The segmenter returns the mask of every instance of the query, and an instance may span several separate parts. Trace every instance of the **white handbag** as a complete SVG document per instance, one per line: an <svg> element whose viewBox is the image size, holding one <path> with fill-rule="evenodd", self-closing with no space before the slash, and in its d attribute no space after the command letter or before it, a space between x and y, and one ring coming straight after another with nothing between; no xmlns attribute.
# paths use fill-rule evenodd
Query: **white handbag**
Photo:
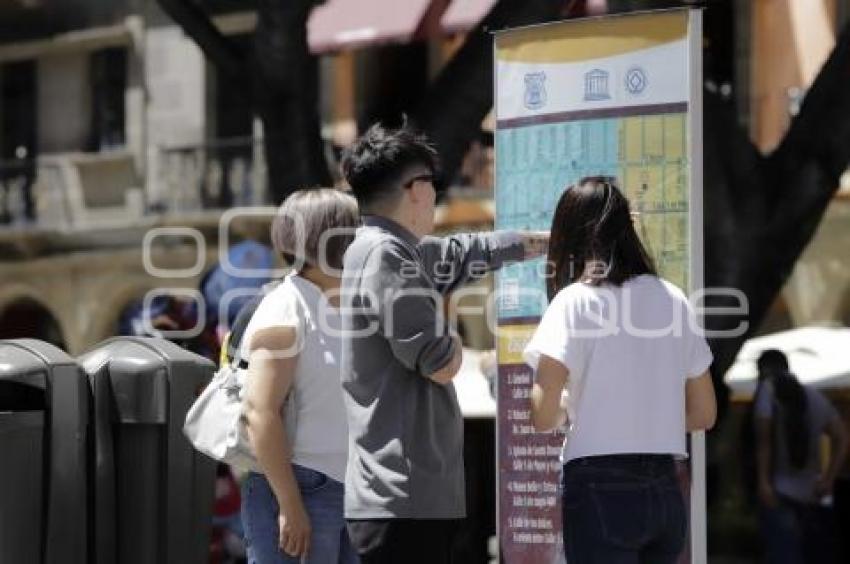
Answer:
<svg viewBox="0 0 850 564"><path fill-rule="evenodd" d="M212 380L195 401L189 410L182 431L196 450L216 460L250 471L261 472L248 438L243 417L244 376L247 371L247 364L238 357L231 363L220 368L214 375Z"/></svg>

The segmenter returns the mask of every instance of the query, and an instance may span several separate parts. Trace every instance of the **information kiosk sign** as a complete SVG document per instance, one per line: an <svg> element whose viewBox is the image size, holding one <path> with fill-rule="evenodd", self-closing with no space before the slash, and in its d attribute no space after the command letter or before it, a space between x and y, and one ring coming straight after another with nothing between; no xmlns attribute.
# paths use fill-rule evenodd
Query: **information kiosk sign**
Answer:
<svg viewBox="0 0 850 564"><path fill-rule="evenodd" d="M615 175L638 213L638 231L663 276L689 293L702 287L701 12L694 10L672 10L576 20L503 31L496 35L495 61L496 149L496 228L548 230L557 200L564 189L582 177L590 175ZM499 532L501 552L506 564L562 562L563 558L559 489L561 433L534 434L528 405L533 374L522 358L522 352L546 306L544 259L508 266L498 274L498 456ZM701 435L692 436L690 464L683 465L683 485L691 493L691 541L682 562L705 562L704 443Z"/></svg>

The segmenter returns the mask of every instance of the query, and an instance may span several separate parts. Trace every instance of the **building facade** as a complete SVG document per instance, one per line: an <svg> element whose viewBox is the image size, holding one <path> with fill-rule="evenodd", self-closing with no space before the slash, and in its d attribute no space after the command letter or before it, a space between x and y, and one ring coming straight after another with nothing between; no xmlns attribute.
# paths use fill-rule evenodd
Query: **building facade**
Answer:
<svg viewBox="0 0 850 564"><path fill-rule="evenodd" d="M0 248L6 251L0 261L0 323L11 337L26 319L43 330L26 334L57 334L76 351L111 332L124 299L159 284L140 268L143 232L155 226L195 226L206 237L212 266L217 253L215 223L224 205L260 205L266 202L266 172L261 145L262 127L239 92L245 86L229 83L205 58L198 46L158 8L156 0L16 0L0 5ZM492 0L328 0L312 12L307 26L310 47L320 58L322 132L329 168L334 171L339 150L378 115L375 105L408 107L462 44L464 33L476 25L496 2ZM706 23L725 44L710 46L705 85L736 99L740 122L760 148L768 151L777 143L850 13L847 2L839 0L719 0L706 10ZM829 209L819 230L765 324L764 331L817 322L850 323L850 265L841 258L850 236L850 177L845 176L846 185ZM247 50L258 19L250 1L206 0L200 2L220 31ZM480 195L492 194L492 123L485 119L481 142L475 143L457 180ZM446 214L452 225L485 226L492 216L479 206L468 214L468 202ZM192 241L175 235L162 250L165 261L179 267L181 251L191 255ZM635 8L631 0L586 1L582 4L584 13ZM64 277L87 302L63 298L59 283ZM68 274L86 268L88 258L100 265L92 274ZM198 278L168 282L191 287ZM117 298L97 301L113 288ZM640 6L658 7L664 2L647 2ZM82 286L102 288L92 294ZM97 320L88 311L102 311Z"/></svg>

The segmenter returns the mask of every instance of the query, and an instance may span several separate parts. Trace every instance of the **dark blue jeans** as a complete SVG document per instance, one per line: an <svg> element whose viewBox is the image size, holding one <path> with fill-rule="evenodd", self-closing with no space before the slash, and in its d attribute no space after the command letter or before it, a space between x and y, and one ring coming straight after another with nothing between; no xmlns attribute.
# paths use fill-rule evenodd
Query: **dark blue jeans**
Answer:
<svg viewBox="0 0 850 564"><path fill-rule="evenodd" d="M674 462L671 456L657 455L610 455L577 459L569 462L564 466L562 479L563 495L562 503L565 552L568 564L661 564L676 563L684 548L688 524L686 505L678 481Z"/></svg>

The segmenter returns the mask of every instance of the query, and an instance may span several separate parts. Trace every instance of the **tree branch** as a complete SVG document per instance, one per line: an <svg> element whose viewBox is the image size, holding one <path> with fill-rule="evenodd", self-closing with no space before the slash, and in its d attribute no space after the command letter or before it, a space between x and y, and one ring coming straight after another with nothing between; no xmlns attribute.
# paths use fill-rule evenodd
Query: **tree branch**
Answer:
<svg viewBox="0 0 850 564"><path fill-rule="evenodd" d="M246 57L237 46L219 31L199 5L189 0L157 0L161 9L175 21L183 30L199 47L210 61L222 72L234 80L248 84L249 70Z"/></svg>
<svg viewBox="0 0 850 564"><path fill-rule="evenodd" d="M490 31L508 27L532 24L554 19L563 11L564 0L500 0L475 29L469 33L464 44L431 85L421 104L412 113L413 121L428 134L441 152L444 180L451 180L460 166L470 144L480 131L481 122L493 106L493 62L492 58L493 38Z"/></svg>
<svg viewBox="0 0 850 564"><path fill-rule="evenodd" d="M850 25L840 35L834 49L806 94L799 115L792 122L788 132L781 143L769 158L771 165L784 174L798 171L801 166L808 166L825 176L824 182L813 186L812 193L796 194L797 198L785 198L780 220L794 220L820 208L825 197L830 199L850 158ZM802 202L799 196L805 196Z"/></svg>

